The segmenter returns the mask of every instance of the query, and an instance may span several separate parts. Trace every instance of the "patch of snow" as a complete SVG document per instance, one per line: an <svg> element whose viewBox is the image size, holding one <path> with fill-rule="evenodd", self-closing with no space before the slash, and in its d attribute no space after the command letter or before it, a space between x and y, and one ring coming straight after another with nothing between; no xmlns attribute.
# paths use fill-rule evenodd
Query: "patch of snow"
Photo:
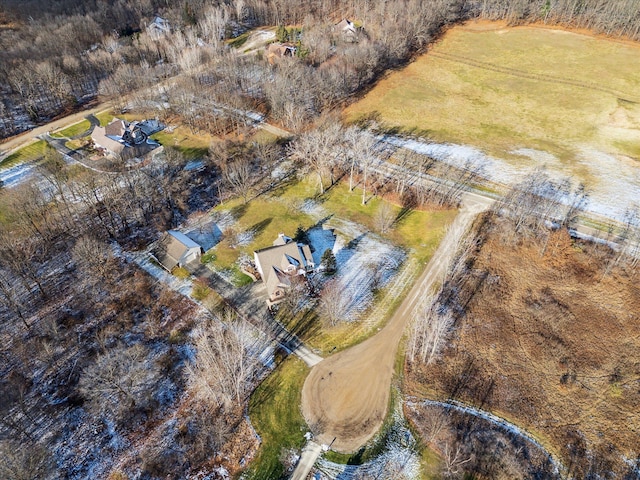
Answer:
<svg viewBox="0 0 640 480"><path fill-rule="evenodd" d="M625 210L640 199L640 168L635 164L624 162L613 156L592 148L584 148L579 156L579 165L589 172L595 183L588 188L590 195L590 210L602 215L609 215L613 214L614 218L622 220Z"/></svg>
<svg viewBox="0 0 640 480"><path fill-rule="evenodd" d="M221 212L215 212L212 214L212 218L222 232L225 233L235 225L237 221L229 211L223 211Z"/></svg>
<svg viewBox="0 0 640 480"><path fill-rule="evenodd" d="M539 164L536 166L551 165L555 164L560 161L555 155L540 150L527 148L521 148L510 151L509 153L526 157L531 160Z"/></svg>
<svg viewBox="0 0 640 480"><path fill-rule="evenodd" d="M26 180L34 174L33 170L37 163L31 162L26 162L1 170L0 171L0 180L5 188L15 187Z"/></svg>
<svg viewBox="0 0 640 480"><path fill-rule="evenodd" d="M203 169L204 169L204 161L200 159L199 159L188 161L184 168L184 170L189 171L199 171Z"/></svg>
<svg viewBox="0 0 640 480"><path fill-rule="evenodd" d="M283 161L274 168L271 173L271 178L277 181L280 181L287 177L291 171L294 167L293 162L289 161Z"/></svg>
<svg viewBox="0 0 640 480"><path fill-rule="evenodd" d="M255 232L252 230L245 230L247 231L238 232L235 237L235 246L245 246L250 244L253 240L255 236Z"/></svg>
<svg viewBox="0 0 640 480"><path fill-rule="evenodd" d="M316 266L320 265L322 254L328 249L332 250L334 254L337 252L336 247L336 237L330 229L319 227L315 227L307 231L307 233L310 243L315 250L312 254L313 259Z"/></svg>
<svg viewBox="0 0 640 480"><path fill-rule="evenodd" d="M415 139L409 139L391 135L380 135L375 138L394 146L407 149L459 168L462 168L469 163L482 166L483 176L491 181L506 185L511 185L520 181L526 174L530 173L536 168L544 165L552 178L556 180L569 176L575 184L584 179L591 199L586 209L590 212L622 221L625 210L632 205L634 199L640 198L640 168L637 164L589 147L583 147L578 156L578 164L570 165L564 164L555 156L543 151L525 148L516 149L509 153L525 156L534 163L524 166L515 166L505 160L489 156L474 147L443 143L436 143Z"/></svg>
<svg viewBox="0 0 640 480"><path fill-rule="evenodd" d="M417 452L417 444L411 432L407 427L399 406L393 414L393 424L388 431L384 440L384 447L381 453L373 459L361 465L346 465L333 463L321 457L316 463L316 471L314 479L323 480L363 480L373 478L389 478L407 480L422 479L421 471L420 458Z"/></svg>

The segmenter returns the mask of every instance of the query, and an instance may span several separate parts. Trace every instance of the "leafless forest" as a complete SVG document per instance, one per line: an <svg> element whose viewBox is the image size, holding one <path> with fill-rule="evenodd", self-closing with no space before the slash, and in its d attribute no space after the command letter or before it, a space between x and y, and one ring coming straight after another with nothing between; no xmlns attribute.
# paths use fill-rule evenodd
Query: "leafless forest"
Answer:
<svg viewBox="0 0 640 480"><path fill-rule="evenodd" d="M31 183L0 192L0 444L1 478L112 478L182 478L204 472L214 479L220 466L234 474L254 455L258 440L245 418L247 398L264 371L254 355L264 344L249 324L225 311L210 312L153 281L122 253L146 246L164 230L217 203L222 195L250 196L272 187L268 173L282 158L316 176L320 192L340 178L363 185L363 203L369 194L394 193L407 207L426 203L455 204L462 190L479 173L472 168L459 170L401 152L388 153L375 139L354 128L339 128L328 112L370 86L387 69L404 64L428 46L449 25L470 18L508 19L512 23L538 21L588 28L612 35L640 37L640 15L635 1L520 1L476 0L325 1L241 0L222 2L157 0L135 1L65 0L56 2L5 0L0 7L0 137L8 137L94 101L110 100L117 110L129 107L187 125L192 131L219 134L244 131L246 119L238 110L259 111L299 135L287 145L266 146L229 140L211 146L200 169L185 169L189 159L168 146L158 161L139 169L100 173L67 163L50 150ZM587 198L582 190L537 177L510 193L494 212L513 222L513 245L519 236L534 237L541 254L558 246L549 226L570 228ZM459 272L468 273L469 264L461 261L439 298L441 312L425 304L423 318L446 312L444 321L418 324L411 346L411 360L431 367L441 360L446 339L471 298L447 298L447 292L465 293ZM270 65L259 55L241 55L228 49L223 41L258 25L301 25L303 56ZM629 211L622 250L607 256L603 275L613 275L637 259L639 212ZM342 42L330 28L343 17L355 19L365 27L359 42ZM144 28L158 14L170 21L173 32L160 38L151 38ZM389 212L379 211L376 223L381 233L390 226ZM447 450L453 469L464 453ZM478 280L475 269L465 281ZM312 121L320 127L307 132ZM446 179L435 183L431 175Z"/></svg>
<svg viewBox="0 0 640 480"><path fill-rule="evenodd" d="M474 474L481 478L637 478L637 444L634 431L638 425L637 362L627 353L634 341L628 340L637 323L637 306L640 299L637 283L637 209L626 212L627 223L618 239L619 246L614 249L607 245L605 231L601 243L572 239L567 232L588 200L581 187L551 180L542 172L536 172L511 189L476 225L474 231L462 245L438 294L417 310L408 346L409 391L443 401L410 406L406 412L424 437L445 459L443 475L452 479ZM494 412L544 439L551 458L517 427L500 425L482 412ZM512 457L514 449L527 453Z"/></svg>
<svg viewBox="0 0 640 480"><path fill-rule="evenodd" d="M438 0L434 1L404 0L396 2L348 1L267 2L260 0L239 0L231 2L206 2L202 0L93 1L23 2L7 0L0 9L0 137L8 137L99 98L114 100L117 107L124 107L123 96L137 104L136 108L167 102L194 127L217 131L233 121L211 114L211 103L223 98L228 106L248 105L268 111L273 118L292 128L301 128L306 121L337 105L372 83L387 69L404 63L427 46L448 25L470 18L505 19L512 23L541 22L587 28L610 35L620 35L635 39L640 35L640 14L633 0L600 1L546 0ZM221 41L259 25L302 25L304 61L288 62L270 69L260 57L231 57ZM350 17L362 23L365 31L360 41L335 47L341 40L330 27L342 17ZM171 23L172 33L157 39L149 35L144 28L159 13ZM158 97L158 90L147 88L169 80L177 82L167 95Z"/></svg>

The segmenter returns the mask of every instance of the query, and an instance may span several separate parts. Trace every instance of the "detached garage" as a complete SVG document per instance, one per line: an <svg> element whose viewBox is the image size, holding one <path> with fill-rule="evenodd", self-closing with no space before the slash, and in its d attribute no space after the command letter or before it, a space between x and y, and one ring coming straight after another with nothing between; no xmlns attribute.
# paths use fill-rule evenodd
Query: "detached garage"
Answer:
<svg viewBox="0 0 640 480"><path fill-rule="evenodd" d="M160 241L154 250L153 255L156 259L166 270L171 271L175 266L183 267L189 263L199 261L202 253L202 247L184 234L178 231L173 230L169 230Z"/></svg>

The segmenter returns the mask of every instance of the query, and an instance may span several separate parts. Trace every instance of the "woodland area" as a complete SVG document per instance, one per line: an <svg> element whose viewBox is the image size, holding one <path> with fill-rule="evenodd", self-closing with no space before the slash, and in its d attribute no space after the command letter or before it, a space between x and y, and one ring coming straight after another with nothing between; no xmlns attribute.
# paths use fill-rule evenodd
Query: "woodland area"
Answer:
<svg viewBox="0 0 640 480"><path fill-rule="evenodd" d="M121 98L139 92L131 98L134 108L149 108L157 113L158 106L167 104L194 128L216 132L229 122L211 115L211 102L223 99L228 106L249 106L262 109L289 128L298 129L325 110L333 108L373 82L387 69L404 63L428 46L448 25L471 18L505 19L512 23L541 22L587 28L610 35L620 35L635 39L640 35L640 14L633 0L600 1L546 0L441 0L433 1L405 0L398 2L351 1L289 2L284 1L242 0L231 2L206 2L202 0L90 1L32 2L6 1L0 12L0 137L8 137L99 98L113 100L117 108L124 108ZM302 25L300 60L269 67L260 55L239 57L231 55L223 40L234 37L247 29L262 25ZM332 27L343 16L351 17L363 25L364 31L357 42L343 43ZM155 15L162 15L172 25L172 33L158 38L149 35L144 29ZM147 88L179 75L176 85L164 94Z"/></svg>
<svg viewBox="0 0 640 480"><path fill-rule="evenodd" d="M528 176L476 223L475 232L466 239L437 297L426 301L413 326L407 360L409 394L454 403L454 409L438 402L412 405L407 414L427 442L443 455L451 478L461 478L468 473L482 478L547 477L637 479L637 445L635 432L640 425L637 413L639 403L636 329L640 304L637 263L640 242L637 209L627 212L628 233L622 233L622 245L614 249L605 242L589 242L570 237L568 227L587 200L582 191L550 180L539 172ZM545 440L546 450L560 460L554 464L535 444L513 427L499 427L481 412L493 412ZM574 200L568 202L556 202L565 193ZM514 450L529 453L513 456Z"/></svg>

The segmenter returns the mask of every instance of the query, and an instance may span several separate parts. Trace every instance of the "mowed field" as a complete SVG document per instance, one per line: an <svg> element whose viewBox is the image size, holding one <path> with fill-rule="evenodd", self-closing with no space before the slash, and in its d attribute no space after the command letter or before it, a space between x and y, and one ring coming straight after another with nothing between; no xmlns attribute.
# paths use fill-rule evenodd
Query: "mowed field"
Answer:
<svg viewBox="0 0 640 480"><path fill-rule="evenodd" d="M478 147L490 155L517 163L537 156L537 160L571 165L595 152L615 156L619 161L635 163L640 161L640 45L629 42L622 42L556 29L533 27L506 27L500 23L468 23L450 30L430 51L402 70L391 73L358 102L347 108L345 115L348 122L375 116L385 126L416 132L438 142L450 142Z"/></svg>

